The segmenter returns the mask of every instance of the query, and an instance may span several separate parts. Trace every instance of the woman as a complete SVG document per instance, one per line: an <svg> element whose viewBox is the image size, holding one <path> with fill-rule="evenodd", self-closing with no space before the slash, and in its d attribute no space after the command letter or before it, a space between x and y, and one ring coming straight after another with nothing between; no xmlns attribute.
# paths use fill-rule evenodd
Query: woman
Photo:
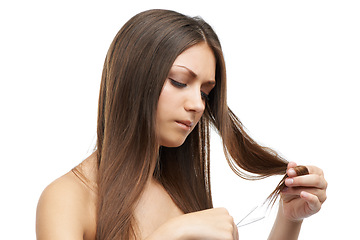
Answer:
<svg viewBox="0 0 360 240"><path fill-rule="evenodd" d="M105 60L99 99L97 148L95 152L70 172L55 181L46 188L40 198L37 213L37 239L231 239L238 239L237 227L226 209L212 207L209 166L209 126L213 125L223 139L224 151L230 166L237 175L247 178L262 178L276 174L287 174L286 188L278 187L274 192L275 196L281 189L281 205L269 239L297 239L303 219L317 212L326 198L326 182L320 168L308 165L309 175L297 176L295 163L288 163L272 151L257 144L245 133L240 122L227 106L225 65L219 41L211 27L201 19L188 17L172 11L162 10L151 10L140 13L128 21L117 34L110 47ZM242 169L254 175L245 174Z"/></svg>

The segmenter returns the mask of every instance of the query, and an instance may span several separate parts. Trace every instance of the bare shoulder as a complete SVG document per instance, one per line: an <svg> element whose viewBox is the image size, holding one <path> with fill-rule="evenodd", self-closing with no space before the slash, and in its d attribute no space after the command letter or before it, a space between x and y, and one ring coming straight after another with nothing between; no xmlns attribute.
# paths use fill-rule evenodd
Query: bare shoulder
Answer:
<svg viewBox="0 0 360 240"><path fill-rule="evenodd" d="M95 237L96 222L95 218L96 204L96 194L81 181L79 179L72 171L70 171L47 186L40 197L37 209L36 224L37 240L58 239L67 239L71 240L90 239L94 239Z"/></svg>

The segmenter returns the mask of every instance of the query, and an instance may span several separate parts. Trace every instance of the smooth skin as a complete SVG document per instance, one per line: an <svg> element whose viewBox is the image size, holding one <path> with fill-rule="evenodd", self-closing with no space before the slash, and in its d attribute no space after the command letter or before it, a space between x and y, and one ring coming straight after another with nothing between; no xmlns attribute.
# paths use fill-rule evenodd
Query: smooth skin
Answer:
<svg viewBox="0 0 360 240"><path fill-rule="evenodd" d="M175 61L165 82L159 99L157 115L157 133L160 139L159 146L180 146L195 126L203 114L205 107L206 96L215 85L215 58L210 48L204 43L200 43L184 51ZM177 207L163 187L153 179L149 179L142 195L134 210L134 215L139 227L141 238L149 240L174 239L189 239L230 240L239 239L237 227L229 212L224 208L217 208L186 214ZM40 198L37 210L36 232L38 240L55 240L59 239L76 240L84 239L89 240L95 239L96 225L96 190L90 188L71 172L69 172L55 181L46 188ZM293 169L297 164L289 163L287 172L290 178L286 180L287 190L281 193L281 202L276 220L268 239L297 239L303 219L318 212L326 198L326 190L327 184L320 168L308 166L310 174L306 176L297 176ZM84 174L91 182L96 183L96 151L80 164Z"/></svg>

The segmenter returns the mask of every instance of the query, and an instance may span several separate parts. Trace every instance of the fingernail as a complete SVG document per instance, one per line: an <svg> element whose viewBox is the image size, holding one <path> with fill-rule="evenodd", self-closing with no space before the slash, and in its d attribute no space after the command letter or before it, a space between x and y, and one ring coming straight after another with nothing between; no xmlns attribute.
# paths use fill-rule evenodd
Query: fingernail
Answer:
<svg viewBox="0 0 360 240"><path fill-rule="evenodd" d="M296 175L296 173L294 169L292 168L288 170L288 174L291 175Z"/></svg>
<svg viewBox="0 0 360 240"><path fill-rule="evenodd" d="M304 198L307 198L309 195L307 192L303 191L302 191L300 195Z"/></svg>
<svg viewBox="0 0 360 240"><path fill-rule="evenodd" d="M285 181L286 186L287 185L289 185L293 184L294 180L291 178L287 178Z"/></svg>

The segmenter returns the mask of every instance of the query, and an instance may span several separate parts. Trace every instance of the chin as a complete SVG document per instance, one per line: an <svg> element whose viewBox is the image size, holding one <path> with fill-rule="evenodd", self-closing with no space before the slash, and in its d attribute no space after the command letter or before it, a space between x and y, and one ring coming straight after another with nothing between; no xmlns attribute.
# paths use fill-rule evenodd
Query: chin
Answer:
<svg viewBox="0 0 360 240"><path fill-rule="evenodd" d="M186 138L182 138L180 139L166 139L165 141L165 139L160 142L161 144L159 145L166 147L172 148L177 147L179 147L185 142Z"/></svg>

